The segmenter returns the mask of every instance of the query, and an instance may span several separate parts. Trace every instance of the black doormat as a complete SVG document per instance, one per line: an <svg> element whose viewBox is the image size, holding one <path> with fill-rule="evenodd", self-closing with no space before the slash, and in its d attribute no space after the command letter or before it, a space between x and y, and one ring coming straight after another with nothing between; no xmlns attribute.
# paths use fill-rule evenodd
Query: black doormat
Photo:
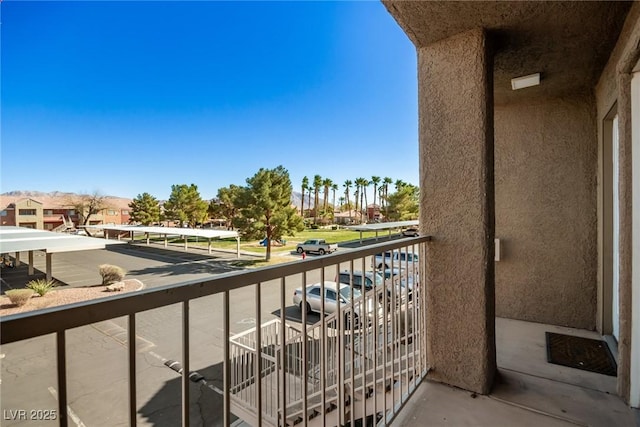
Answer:
<svg viewBox="0 0 640 427"><path fill-rule="evenodd" d="M547 352L547 359L549 363L561 365L611 376L617 376L617 368L616 363L605 341L561 334L546 332Z"/></svg>

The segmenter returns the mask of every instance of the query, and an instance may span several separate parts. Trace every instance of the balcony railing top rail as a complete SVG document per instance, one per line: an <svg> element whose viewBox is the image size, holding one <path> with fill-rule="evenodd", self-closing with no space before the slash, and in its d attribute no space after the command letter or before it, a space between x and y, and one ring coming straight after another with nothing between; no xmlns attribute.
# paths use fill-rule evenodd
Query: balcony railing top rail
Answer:
<svg viewBox="0 0 640 427"><path fill-rule="evenodd" d="M369 245L361 248L344 250L320 257L308 258L303 262L295 261L248 271L234 272L217 275L209 280L193 280L139 291L132 293L6 316L0 318L0 344L7 344L83 326L102 321L146 311L211 295L218 294L263 282L351 261L356 257L361 258L396 249L404 248L413 244L417 245L431 240L429 235L415 238L405 238L387 242Z"/></svg>
<svg viewBox="0 0 640 427"><path fill-rule="evenodd" d="M106 320L127 316L127 369L129 396L129 425L137 426L139 416L137 355L137 314L176 304L181 305L181 417L183 426L190 426L191 337L190 318L191 300L218 294L222 294L222 338L210 343L222 350L222 422L231 426L232 413L252 425L284 426L298 424L344 425L382 420L387 424L391 421L426 374L429 365L424 350L426 343L426 281L419 282L420 271L424 271L425 262L414 262L416 253L425 254L429 236L405 238L354 249L345 249L334 254L254 270L217 275L208 280L194 280L107 298L8 316L0 318L1 344L15 343L31 338L52 334L56 335L57 393L59 421L62 427L69 425L68 406L70 399L67 374L67 331ZM241 292L253 292L256 326L242 335L231 333L231 290ZM287 317L285 289L300 286L303 290L309 279L320 276L320 290L296 291L293 303L300 307L301 319ZM330 294L329 276L340 274L343 263L349 266L350 297ZM366 275L360 275L361 283L356 282L356 270L373 270L378 263L386 267L379 271L391 275L381 282L372 274L372 287L367 289ZM279 303L270 300L263 306L262 289L270 280L269 291L275 291L279 280ZM269 310L279 306L279 320L262 323L263 308ZM319 320L308 324L312 302L313 310L319 313ZM381 263L376 254L385 254ZM303 300L296 301L299 291Z"/></svg>

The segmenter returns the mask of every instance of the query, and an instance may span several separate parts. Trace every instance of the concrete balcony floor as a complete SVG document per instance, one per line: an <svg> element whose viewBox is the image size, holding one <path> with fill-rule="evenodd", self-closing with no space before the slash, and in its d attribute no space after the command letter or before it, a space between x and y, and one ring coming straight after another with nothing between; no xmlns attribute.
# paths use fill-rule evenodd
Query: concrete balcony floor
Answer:
<svg viewBox="0 0 640 427"><path fill-rule="evenodd" d="M617 378L548 363L546 359L546 348L545 331L600 339L599 333L594 332L501 318L496 318L496 329L498 376L492 392L489 396L479 396L466 391L442 384L426 381L419 387L393 422L394 426L573 426L619 426L640 427L640 411L630 408L615 394Z"/></svg>

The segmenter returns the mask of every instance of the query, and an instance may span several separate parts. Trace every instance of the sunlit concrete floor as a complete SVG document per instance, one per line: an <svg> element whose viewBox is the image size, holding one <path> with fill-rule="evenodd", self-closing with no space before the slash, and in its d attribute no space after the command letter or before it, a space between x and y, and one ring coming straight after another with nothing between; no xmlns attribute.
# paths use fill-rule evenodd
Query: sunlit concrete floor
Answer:
<svg viewBox="0 0 640 427"><path fill-rule="evenodd" d="M576 369L547 363L545 331L598 339L602 338L595 332L501 318L496 318L496 333L498 376L491 395L481 396L446 385L426 381L421 384L391 425L398 426L576 426L619 426L640 427L640 411L629 408L615 393L617 378Z"/></svg>

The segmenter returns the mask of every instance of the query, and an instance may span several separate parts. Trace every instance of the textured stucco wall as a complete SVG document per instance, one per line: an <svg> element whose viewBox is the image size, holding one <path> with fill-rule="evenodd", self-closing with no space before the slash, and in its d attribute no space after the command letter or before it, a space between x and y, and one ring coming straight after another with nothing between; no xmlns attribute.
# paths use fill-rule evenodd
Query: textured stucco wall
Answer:
<svg viewBox="0 0 640 427"><path fill-rule="evenodd" d="M427 353L431 379L481 393L489 392L495 373L495 328L493 260L493 147L491 74L483 30L472 30L418 49L419 83L421 200L420 221L421 231L433 235L427 251Z"/></svg>
<svg viewBox="0 0 640 427"><path fill-rule="evenodd" d="M620 261L619 280L619 303L618 376L618 394L628 401L630 396L631 336L632 310L637 308L631 306L632 298L632 221L633 213L631 199L632 179L631 156L631 90L630 86L631 72L640 57L640 4L635 3L630 10L615 48L601 76L595 91L597 108L598 142L601 148L604 137L603 125L605 117L614 105L616 105L619 121L619 152L620 182L619 190L620 204L620 231L619 254Z"/></svg>
<svg viewBox="0 0 640 427"><path fill-rule="evenodd" d="M595 329L597 261L596 190L597 148L594 101L592 97L585 95L564 99L552 99L495 106L495 181L496 203L496 237L502 240L501 261L496 263L496 315L503 317L589 329Z"/></svg>

